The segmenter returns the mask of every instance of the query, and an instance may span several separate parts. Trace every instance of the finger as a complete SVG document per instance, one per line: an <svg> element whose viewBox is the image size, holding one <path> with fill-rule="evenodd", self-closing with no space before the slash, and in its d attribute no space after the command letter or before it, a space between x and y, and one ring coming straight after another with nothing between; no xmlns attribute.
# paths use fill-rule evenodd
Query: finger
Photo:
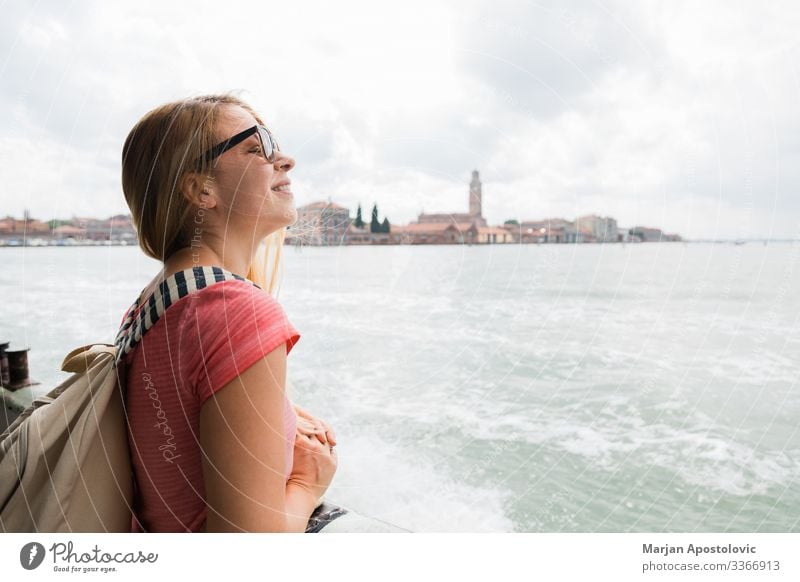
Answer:
<svg viewBox="0 0 800 582"><path fill-rule="evenodd" d="M302 425L298 424L297 428L297 432L305 436L311 437L315 437L322 442L327 442L327 438L325 437L324 432L320 432L319 430L313 428L308 425Z"/></svg>
<svg viewBox="0 0 800 582"><path fill-rule="evenodd" d="M316 429L315 425L307 420L303 419L298 419L297 426L301 428L307 432L312 432Z"/></svg>
<svg viewBox="0 0 800 582"><path fill-rule="evenodd" d="M336 440L335 433L330 425L326 422L320 419L318 419L319 424L324 432L326 436L326 440L330 443L334 445L336 444Z"/></svg>
<svg viewBox="0 0 800 582"><path fill-rule="evenodd" d="M305 436L311 437L316 435L317 433L314 431L308 431L310 430L304 428L298 427L297 432L302 435Z"/></svg>
<svg viewBox="0 0 800 582"><path fill-rule="evenodd" d="M314 431L309 431L307 427L299 426L298 426L295 434L299 434L304 436L308 436L314 433L312 432Z"/></svg>
<svg viewBox="0 0 800 582"><path fill-rule="evenodd" d="M296 444L304 445L306 446L314 443L317 439L314 439L312 441L313 435L302 434L298 432L296 435Z"/></svg>
<svg viewBox="0 0 800 582"><path fill-rule="evenodd" d="M304 427L305 431L309 433L313 433L324 432L324 429L314 424L310 423L303 423L302 426ZM297 427L301 426L300 422Z"/></svg>
<svg viewBox="0 0 800 582"><path fill-rule="evenodd" d="M327 441L334 445L336 444L336 438L335 433L331 427L327 423L323 423L324 425Z"/></svg>

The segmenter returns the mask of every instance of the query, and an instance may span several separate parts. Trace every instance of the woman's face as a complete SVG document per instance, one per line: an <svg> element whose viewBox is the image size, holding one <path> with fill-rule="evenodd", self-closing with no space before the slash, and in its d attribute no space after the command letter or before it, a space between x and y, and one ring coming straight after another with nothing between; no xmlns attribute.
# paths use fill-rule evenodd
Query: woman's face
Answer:
<svg viewBox="0 0 800 582"><path fill-rule="evenodd" d="M213 189L228 228L245 226L256 231L247 233L260 238L285 226L293 224L297 218L293 195L289 188L283 187L279 192L274 189L291 182L288 173L295 165L294 159L276 150L274 162L268 162L263 154L258 136L254 134L218 157L213 170ZM259 123L251 113L238 106L226 106L218 121L215 132L219 143Z"/></svg>

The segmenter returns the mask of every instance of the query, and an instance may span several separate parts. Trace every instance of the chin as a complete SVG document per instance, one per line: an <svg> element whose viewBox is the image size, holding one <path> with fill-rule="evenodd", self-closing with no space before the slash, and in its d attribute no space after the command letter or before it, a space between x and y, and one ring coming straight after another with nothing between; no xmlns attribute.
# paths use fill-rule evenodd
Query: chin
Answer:
<svg viewBox="0 0 800 582"><path fill-rule="evenodd" d="M296 210L292 207L291 211L282 212L278 214L270 214L272 215L262 217L259 221L259 228L264 235L267 236L278 230L292 225L296 222L297 218Z"/></svg>
<svg viewBox="0 0 800 582"><path fill-rule="evenodd" d="M283 213L282 217L285 218L285 222L284 226L290 226L294 224L297 220L297 213L296 209L293 204L285 213Z"/></svg>

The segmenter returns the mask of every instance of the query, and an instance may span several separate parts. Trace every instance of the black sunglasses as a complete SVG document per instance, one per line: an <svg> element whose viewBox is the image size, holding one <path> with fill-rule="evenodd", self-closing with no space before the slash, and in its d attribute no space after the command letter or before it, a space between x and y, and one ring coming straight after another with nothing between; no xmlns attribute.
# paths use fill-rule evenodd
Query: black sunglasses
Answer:
<svg viewBox="0 0 800 582"><path fill-rule="evenodd" d="M274 163L275 159L275 152L280 150L276 140L265 126L261 125L256 125L239 133L209 149L198 161L205 160L210 161L216 158L254 134L257 135L261 145L262 154L269 163Z"/></svg>

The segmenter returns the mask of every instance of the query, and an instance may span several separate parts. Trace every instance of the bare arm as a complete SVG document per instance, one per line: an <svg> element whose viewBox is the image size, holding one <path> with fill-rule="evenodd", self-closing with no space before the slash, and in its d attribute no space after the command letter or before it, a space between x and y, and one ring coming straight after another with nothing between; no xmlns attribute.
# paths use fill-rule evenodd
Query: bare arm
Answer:
<svg viewBox="0 0 800 582"><path fill-rule="evenodd" d="M302 532L314 507L315 499L311 493L291 481L287 484L285 476L285 436L283 422L284 393L286 370L286 345L282 344L218 391L203 404L200 416L200 443L203 454L203 470L208 510L205 531Z"/></svg>

